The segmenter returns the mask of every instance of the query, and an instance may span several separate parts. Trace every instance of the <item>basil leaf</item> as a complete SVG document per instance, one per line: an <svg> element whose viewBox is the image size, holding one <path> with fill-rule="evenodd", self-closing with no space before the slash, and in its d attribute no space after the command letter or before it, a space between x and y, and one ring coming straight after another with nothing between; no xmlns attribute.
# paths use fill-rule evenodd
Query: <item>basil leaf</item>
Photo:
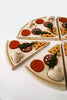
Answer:
<svg viewBox="0 0 67 100"><path fill-rule="evenodd" d="M43 31L37 30L33 32L37 33L35 34L51 34L51 33Z"/></svg>
<svg viewBox="0 0 67 100"><path fill-rule="evenodd" d="M33 45L35 43L25 43L21 44L17 47L21 49L24 48L24 49L28 47Z"/></svg>
<svg viewBox="0 0 67 100"><path fill-rule="evenodd" d="M51 60L49 60L49 65L48 63L49 68L52 68L56 65L56 61L57 57L56 59L57 53L57 51L53 56Z"/></svg>
<svg viewBox="0 0 67 100"><path fill-rule="evenodd" d="M48 28L52 30L50 31L53 32L53 25L49 23L48 24Z"/></svg>

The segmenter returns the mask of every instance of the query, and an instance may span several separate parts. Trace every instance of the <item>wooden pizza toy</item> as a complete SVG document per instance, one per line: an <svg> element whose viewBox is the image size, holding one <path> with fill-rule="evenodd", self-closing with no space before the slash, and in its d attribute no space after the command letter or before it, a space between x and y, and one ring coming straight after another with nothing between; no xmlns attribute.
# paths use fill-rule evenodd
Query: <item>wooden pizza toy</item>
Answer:
<svg viewBox="0 0 67 100"><path fill-rule="evenodd" d="M11 68L14 69L17 67L19 67L20 64L23 64L24 60L26 62L26 66L25 67L37 77L44 80L47 84L56 88L64 90L67 89L67 57L67 18L65 17L59 17L55 18L54 16L45 16L47 17L43 17L32 20L24 25L20 30L17 35L17 40L7 40L6 45L6 53L9 61L11 65ZM27 60L28 59L31 58L31 61L30 59L28 63ZM40 53L41 50L43 50L43 53ZM56 39L56 44L54 44L54 42ZM37 53L39 54L38 56L36 55ZM35 55L35 58L32 57ZM53 44L53 48L52 46ZM46 49L47 47L47 51Z"/></svg>

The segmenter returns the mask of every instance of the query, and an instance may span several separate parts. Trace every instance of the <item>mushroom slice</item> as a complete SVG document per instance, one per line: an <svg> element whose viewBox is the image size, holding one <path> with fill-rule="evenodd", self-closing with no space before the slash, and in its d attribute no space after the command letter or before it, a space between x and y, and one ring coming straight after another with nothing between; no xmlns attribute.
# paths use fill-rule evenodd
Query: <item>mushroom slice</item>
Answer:
<svg viewBox="0 0 67 100"><path fill-rule="evenodd" d="M15 50L14 50L11 57L14 62L15 63L19 63L21 59L24 55L22 52L23 51Z"/></svg>
<svg viewBox="0 0 67 100"><path fill-rule="evenodd" d="M52 22L55 20L55 17L53 16L51 16L47 19Z"/></svg>
<svg viewBox="0 0 67 100"><path fill-rule="evenodd" d="M61 81L65 78L64 77L61 67L57 66L55 66L54 69L50 69L48 73L48 77L53 80L56 81Z"/></svg>
<svg viewBox="0 0 67 100"><path fill-rule="evenodd" d="M35 20L34 22L33 20L29 22L28 27L31 28L34 26L35 27L36 27L35 22Z"/></svg>

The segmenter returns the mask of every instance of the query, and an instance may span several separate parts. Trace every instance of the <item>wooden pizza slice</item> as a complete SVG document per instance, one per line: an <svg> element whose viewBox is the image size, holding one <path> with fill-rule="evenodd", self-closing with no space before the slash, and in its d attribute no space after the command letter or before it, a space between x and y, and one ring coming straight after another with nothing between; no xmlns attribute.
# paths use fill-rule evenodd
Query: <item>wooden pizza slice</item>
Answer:
<svg viewBox="0 0 67 100"><path fill-rule="evenodd" d="M17 36L18 39L40 39L45 40L43 39L57 40L59 39L59 37L57 29L56 21L54 16L50 16L48 17L44 17L36 19L33 20L29 22L24 26L21 28Z"/></svg>
<svg viewBox="0 0 67 100"><path fill-rule="evenodd" d="M66 82L67 80L67 41L63 41L65 42L62 42L62 46L63 52L64 61L66 73Z"/></svg>
<svg viewBox="0 0 67 100"><path fill-rule="evenodd" d="M6 46L6 50L9 61L11 63L12 67L12 69L15 69L16 67L27 59L35 54L48 45L49 45L50 42L46 41L31 41L27 42L16 40L10 40L12 41L7 41Z"/></svg>
<svg viewBox="0 0 67 100"><path fill-rule="evenodd" d="M67 18L65 17L58 17L57 20L59 29L60 37L61 40L67 40Z"/></svg>
<svg viewBox="0 0 67 100"><path fill-rule="evenodd" d="M30 71L36 76L40 78L38 79L43 79L43 80L47 85L52 86L56 88L64 90L65 88L66 90L65 76L63 62L61 49L61 45L59 44L56 45L52 48L47 51L46 51L42 54L41 54L34 59L28 63L27 64L26 68L30 70L28 71Z"/></svg>

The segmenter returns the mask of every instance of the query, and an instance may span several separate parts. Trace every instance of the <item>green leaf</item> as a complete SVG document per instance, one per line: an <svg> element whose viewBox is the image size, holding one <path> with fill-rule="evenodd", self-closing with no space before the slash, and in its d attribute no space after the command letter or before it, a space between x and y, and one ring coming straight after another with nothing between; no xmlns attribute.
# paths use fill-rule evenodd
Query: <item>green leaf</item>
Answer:
<svg viewBox="0 0 67 100"><path fill-rule="evenodd" d="M21 48L26 48L33 45L33 44L37 42L32 43L34 42L31 43L24 43L19 45L18 48L23 49Z"/></svg>
<svg viewBox="0 0 67 100"><path fill-rule="evenodd" d="M51 33L43 31L37 30L33 32L37 33L35 34L51 34Z"/></svg>
<svg viewBox="0 0 67 100"><path fill-rule="evenodd" d="M48 28L52 30L50 31L53 32L53 25L50 23L48 23Z"/></svg>
<svg viewBox="0 0 67 100"><path fill-rule="evenodd" d="M56 64L56 61L57 57L56 59L57 53L57 51L53 56L51 60L49 60L49 65L48 63L49 67L49 68L53 68Z"/></svg>

